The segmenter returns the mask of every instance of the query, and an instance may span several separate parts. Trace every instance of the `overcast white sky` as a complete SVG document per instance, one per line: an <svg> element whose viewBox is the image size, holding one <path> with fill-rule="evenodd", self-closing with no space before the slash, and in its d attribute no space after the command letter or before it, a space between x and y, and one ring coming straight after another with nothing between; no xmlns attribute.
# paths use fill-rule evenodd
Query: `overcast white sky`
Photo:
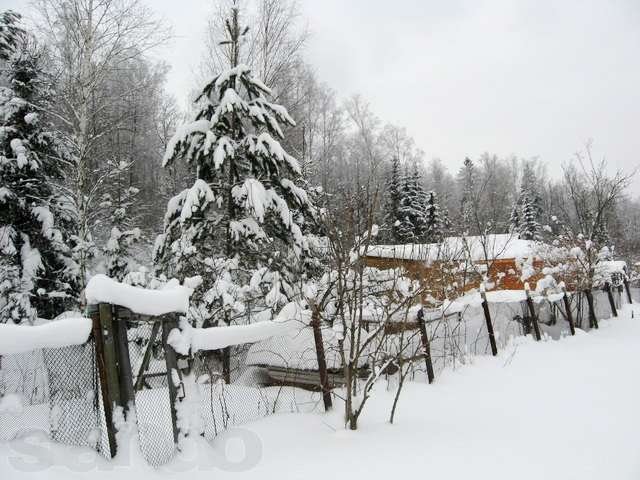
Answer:
<svg viewBox="0 0 640 480"><path fill-rule="evenodd" d="M306 59L315 66L319 77L345 97L358 92L370 101L375 112L383 121L405 126L429 158L440 157L455 171L465 156L476 158L485 150L503 156L540 157L554 174L591 137L596 155L605 156L613 168L631 169L640 166L640 0L392 0L302 0L302 7L312 33ZM144 0L172 24L176 37L162 55L172 66L168 88L182 102L193 85L193 70L201 57L205 23L215 0ZM0 0L2 4L20 9L27 0ZM640 178L635 181L633 195L640 195Z"/></svg>

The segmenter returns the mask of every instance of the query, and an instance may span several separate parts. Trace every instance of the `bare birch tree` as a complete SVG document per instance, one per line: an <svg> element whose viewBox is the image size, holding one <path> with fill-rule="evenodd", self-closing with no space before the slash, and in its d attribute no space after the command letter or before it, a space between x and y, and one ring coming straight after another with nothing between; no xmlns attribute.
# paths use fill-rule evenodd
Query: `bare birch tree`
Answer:
<svg viewBox="0 0 640 480"><path fill-rule="evenodd" d="M58 95L59 101L55 115L73 157L68 192L77 212L79 228L76 251L82 279L86 278L90 253L92 247L91 212L99 193L99 185L108 174L94 175L94 171L99 170L102 159L98 153L98 145L104 137L120 127L119 120L108 124L97 122L117 99L107 95L103 87L110 76L127 69L132 60L139 58L168 39L169 31L140 0L36 0L35 5L39 15L41 33L50 47L53 65L58 81ZM117 92L118 98L126 98L133 91L143 92L145 87L144 83L132 86L128 91Z"/></svg>

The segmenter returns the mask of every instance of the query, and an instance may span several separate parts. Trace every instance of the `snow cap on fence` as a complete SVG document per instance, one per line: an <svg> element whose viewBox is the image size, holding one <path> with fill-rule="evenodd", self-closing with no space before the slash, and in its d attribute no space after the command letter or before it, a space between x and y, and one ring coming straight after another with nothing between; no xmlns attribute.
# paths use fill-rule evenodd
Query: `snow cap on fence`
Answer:
<svg viewBox="0 0 640 480"><path fill-rule="evenodd" d="M441 309L447 313L462 312L467 307L479 307L482 303L482 295L478 292L470 292L452 301L445 301ZM526 300L526 290L495 290L485 292L488 303L492 304L511 303L519 303ZM536 292L530 292L531 299L536 303L547 301L554 302L559 301L562 297L564 293L555 293L547 295L541 295Z"/></svg>
<svg viewBox="0 0 640 480"><path fill-rule="evenodd" d="M57 348L75 345L80 345L86 342L91 332L92 326L91 320L83 317L71 317L48 322L41 325L35 326L8 324L0 324L0 355L7 355L27 352L42 348Z"/></svg>
<svg viewBox="0 0 640 480"><path fill-rule="evenodd" d="M106 303L125 307L137 314L156 316L171 313L187 313L189 306L189 299L193 291L191 288L170 283L162 290L150 290L120 283L104 275L100 274L91 278L87 285L85 292L87 304L91 305Z"/></svg>
<svg viewBox="0 0 640 480"><path fill-rule="evenodd" d="M264 321L251 324L203 328L193 328L186 322L182 322L181 330L175 329L170 332L168 342L179 354L186 355L190 352L217 350L230 346L258 342L276 336L283 335L296 326L300 327L301 324L308 325L310 318L310 311L296 301L284 306L274 320Z"/></svg>

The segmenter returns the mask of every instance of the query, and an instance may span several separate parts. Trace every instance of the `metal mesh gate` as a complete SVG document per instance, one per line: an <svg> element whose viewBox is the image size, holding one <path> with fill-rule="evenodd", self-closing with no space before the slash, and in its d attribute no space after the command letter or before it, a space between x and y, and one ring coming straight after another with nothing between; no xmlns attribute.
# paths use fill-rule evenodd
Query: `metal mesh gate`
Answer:
<svg viewBox="0 0 640 480"><path fill-rule="evenodd" d="M134 384L137 388L135 392L135 404L140 448L143 455L150 464L156 466L167 463L175 453L175 449L170 409L170 400L167 382L165 358L160 335L157 327L153 336L154 324L146 321L142 322L129 321L127 335ZM148 350L147 368L141 374L141 368Z"/></svg>

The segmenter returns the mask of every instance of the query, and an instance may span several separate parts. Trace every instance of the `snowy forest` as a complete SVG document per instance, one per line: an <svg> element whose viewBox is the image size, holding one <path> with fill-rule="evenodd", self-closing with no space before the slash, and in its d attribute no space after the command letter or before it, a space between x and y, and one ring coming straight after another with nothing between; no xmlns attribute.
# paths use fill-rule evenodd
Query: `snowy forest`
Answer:
<svg viewBox="0 0 640 480"><path fill-rule="evenodd" d="M195 150L171 141L177 131L186 137L197 127L182 126L193 118L201 118L209 108L202 99L215 87L210 82L186 111L163 89L169 65L151 60L148 52L171 40L171 28L139 1L74 2L45 0L36 2L37 27L27 28L17 12L4 12L2 18L2 191L2 319L49 318L79 304L82 289L91 273L105 272L114 278L142 284L179 266L165 243L178 234L174 218L186 201L204 212L212 194L220 208L244 179L266 174L257 157L247 171L226 179L208 166L212 154L217 167L221 153L204 143ZM360 95L343 99L337 90L326 85L302 58L308 33L295 1L262 0L236 53L225 42L225 2L209 20L207 51L199 67L201 78L215 78L232 64L246 65L260 82L248 96L269 92L268 117L257 119L247 112L250 122L264 124L282 146L282 152L270 150L272 155L291 155L299 167L288 173L275 163L269 174L293 182L287 193L297 201L311 199L323 218L352 242L373 224L380 226L380 241L387 244L434 243L446 236L515 232L520 239L541 239L549 234L544 228L557 221L600 245L615 246L616 255L634 262L640 249L640 201L627 190L632 172L612 172L604 160L592 157L590 144L578 145L575 158L567 158L561 179L547 175L544 159L500 158L488 152L466 160L457 172L418 148L402 126L386 124ZM188 236L213 240L206 247L215 256L243 248L220 238L218 227L201 225ZM260 265L279 260L256 256L251 262ZM193 191L203 181L217 188ZM306 216L308 232L314 231L310 217ZM266 235L261 231L252 231L252 238ZM278 160L292 166L287 156Z"/></svg>
<svg viewBox="0 0 640 480"><path fill-rule="evenodd" d="M640 196L633 188L637 172L598 154L598 139L585 139L559 167L542 158L471 151L463 158L445 161L419 147L425 140L380 116L365 96L345 94L341 85L325 82L307 53L312 32L298 0L212 0L209 17L198 19L206 30L201 57L191 72L192 85L177 99L167 86L174 66L161 53L176 37L171 23L143 0L32 0L23 10L0 10L0 463L28 427L41 428L54 443L89 449L106 462L119 455L125 442L134 437L147 464L159 468L190 452L190 462L236 426L248 424L278 446L294 439L304 445L301 464L313 465L311 439L326 438L320 448L335 448L337 458L352 450L368 457L378 446L362 439L392 439L389 457L398 458L402 476L418 455L440 422L459 421L441 430L435 449L470 438L470 453L484 442L468 433L506 429L490 438L520 438L512 424L531 422L528 451L543 445L580 456L566 447L577 439L548 439L567 414L575 437L594 439L581 410L610 401L597 396L621 388L615 396L623 409L639 392L623 390L640 371L627 357L636 347L640 262ZM613 435L596 442L599 449L625 443ZM271 424L259 422L278 413L297 413ZM329 437L340 427L363 437ZM615 405L591 415L607 422ZM547 397L569 402L571 409L545 403ZM503 401L500 380L512 387L510 399ZM403 423L394 433L371 425ZM538 409L552 427L537 427ZM505 469L505 479L523 468L520 464ZM478 377L454 375L466 367ZM477 478L471 469L454 478ZM435 468L446 476L451 464ZM77 455L61 449L60 459ZM467 405L477 401L482 414ZM438 458L453 458L455 448ZM264 478L289 478L281 472Z"/></svg>

